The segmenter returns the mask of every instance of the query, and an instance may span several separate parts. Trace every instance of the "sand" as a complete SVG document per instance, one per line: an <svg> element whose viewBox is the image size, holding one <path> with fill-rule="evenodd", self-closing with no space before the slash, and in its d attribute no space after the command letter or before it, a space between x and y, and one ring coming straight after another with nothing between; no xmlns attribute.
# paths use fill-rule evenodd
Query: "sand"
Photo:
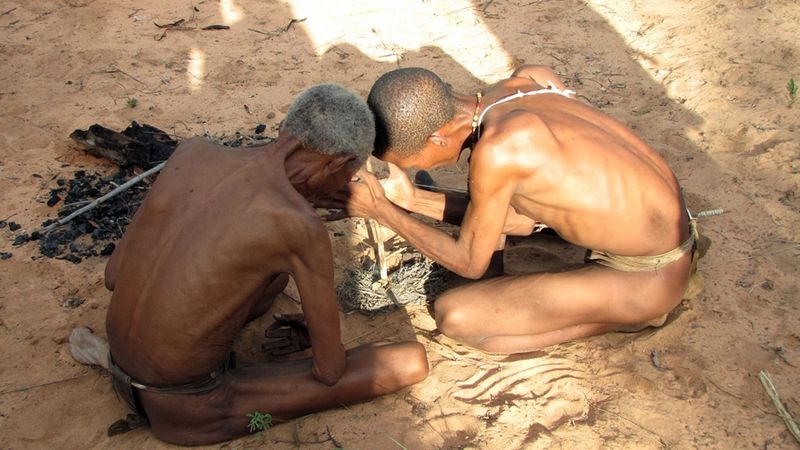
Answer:
<svg viewBox="0 0 800 450"><path fill-rule="evenodd" d="M341 316L346 346L378 340L416 339L426 346L432 370L427 381L371 402L311 415L221 446L247 448L456 449L735 448L781 449L797 447L757 379L759 370L769 371L788 411L800 416L798 303L800 103L789 108L788 79L800 81L799 8L790 0L616 0L594 1L490 0L486 2L417 0L391 10L383 2L263 1L250 0L177 2L106 0L8 0L0 10L0 219L20 223L22 230L0 229L0 251L14 254L0 264L0 448L168 448L145 428L108 439L105 429L127 412L103 372L73 362L65 340L74 326L88 326L102 333L109 294L102 285L105 257L88 258L79 264L40 257L35 245L11 246L15 235L33 230L56 211L45 204L55 179L82 170L113 172L111 163L84 154L67 138L74 129L98 123L120 131L133 120L150 124L183 138L199 134L251 133L261 123L273 135L295 93L320 81L341 83L364 97L379 74L397 67L422 66L435 70L462 93L507 76L518 63L550 64L582 98L630 125L668 161L682 184L689 207L695 211L723 208L724 214L701 219L700 228L714 243L700 266L708 287L699 299L680 304L663 328L634 334L614 333L549 348L523 357L496 358L474 352L433 332L435 325L425 307L411 307L372 318L356 314ZM547 240L527 239L508 251L509 270L521 272L575 257L575 251ZM338 272L352 265L364 228L353 220L331 226ZM262 361L259 337L269 319L249 326L237 347L243 363ZM456 187L463 182L463 165L433 176ZM277 309L294 311L298 306L284 296ZM201 30L215 24L229 24L229 30ZM156 27L181 19L186 21L171 29Z"/></svg>

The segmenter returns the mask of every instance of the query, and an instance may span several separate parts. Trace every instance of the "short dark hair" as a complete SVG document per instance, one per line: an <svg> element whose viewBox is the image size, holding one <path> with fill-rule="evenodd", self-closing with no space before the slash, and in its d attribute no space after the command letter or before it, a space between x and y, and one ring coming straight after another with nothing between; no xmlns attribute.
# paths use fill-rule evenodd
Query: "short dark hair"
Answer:
<svg viewBox="0 0 800 450"><path fill-rule="evenodd" d="M449 88L435 73L422 68L402 68L385 73L374 84L369 94L367 102L375 115L376 129L376 137L374 155L378 158L390 148L402 157L408 156L419 152L430 135L453 118L454 112L454 100Z"/></svg>
<svg viewBox="0 0 800 450"><path fill-rule="evenodd" d="M305 90L296 97L289 109L281 130L298 138L307 149L326 154L338 154L343 153L355 155L358 167L364 164L372 149L375 138L375 126L373 116L364 100L341 86L334 84L320 84Z"/></svg>

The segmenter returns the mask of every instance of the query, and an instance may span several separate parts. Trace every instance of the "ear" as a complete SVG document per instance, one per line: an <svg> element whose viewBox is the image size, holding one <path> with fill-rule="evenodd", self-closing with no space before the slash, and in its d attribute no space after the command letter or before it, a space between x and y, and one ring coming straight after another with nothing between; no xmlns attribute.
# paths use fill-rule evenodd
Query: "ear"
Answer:
<svg viewBox="0 0 800 450"><path fill-rule="evenodd" d="M326 164L326 167L329 173L338 173L344 169L347 169L350 163L356 160L356 155L350 154L341 153L339 154L331 155L331 157Z"/></svg>
<svg viewBox="0 0 800 450"><path fill-rule="evenodd" d="M435 132L427 137L427 142L430 144L437 147L446 147L448 141L445 136L441 135L437 132Z"/></svg>

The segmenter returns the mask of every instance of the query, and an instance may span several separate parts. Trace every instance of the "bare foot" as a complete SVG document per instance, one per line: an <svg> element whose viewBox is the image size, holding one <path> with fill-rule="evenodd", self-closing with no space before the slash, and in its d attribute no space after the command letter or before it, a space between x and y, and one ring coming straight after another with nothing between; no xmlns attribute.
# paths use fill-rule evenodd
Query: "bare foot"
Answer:
<svg viewBox="0 0 800 450"><path fill-rule="evenodd" d="M73 358L82 364L97 365L107 369L109 368L109 359L110 351L108 342L105 338L95 335L92 330L86 327L74 328L69 337L70 348Z"/></svg>

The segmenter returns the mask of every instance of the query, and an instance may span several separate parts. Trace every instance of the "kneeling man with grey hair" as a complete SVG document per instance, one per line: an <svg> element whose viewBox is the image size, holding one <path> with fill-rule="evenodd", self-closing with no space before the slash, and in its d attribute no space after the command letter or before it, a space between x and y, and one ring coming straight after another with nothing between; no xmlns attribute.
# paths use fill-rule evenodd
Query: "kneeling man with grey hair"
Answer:
<svg viewBox="0 0 800 450"><path fill-rule="evenodd" d="M345 351L342 343L335 291L332 249L327 230L309 202L343 188L371 152L375 136L374 120L365 102L337 85L318 85L300 94L292 104L276 141L261 147L235 152L198 137L182 143L168 161L107 264L105 275L106 287L113 291L106 322L110 356L107 362L116 391L138 415L147 419L154 434L163 441L185 445L213 444L247 434L253 413L269 414L278 421L385 395L424 379L429 371L424 348L416 342L366 345ZM312 354L311 359L233 368L229 354L237 335L247 323L265 313L291 276L297 283L304 315L293 319L306 325ZM97 344L103 338L83 335L85 345Z"/></svg>

